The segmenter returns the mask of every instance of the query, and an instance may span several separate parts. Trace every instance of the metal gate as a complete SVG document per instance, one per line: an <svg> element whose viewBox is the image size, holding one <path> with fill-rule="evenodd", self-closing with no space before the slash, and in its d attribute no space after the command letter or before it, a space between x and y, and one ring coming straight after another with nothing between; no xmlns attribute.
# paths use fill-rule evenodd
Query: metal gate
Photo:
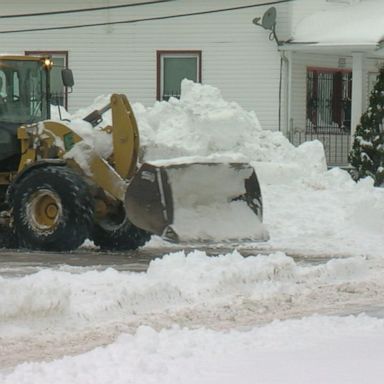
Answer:
<svg viewBox="0 0 384 384"><path fill-rule="evenodd" d="M308 68L307 73L306 121L305 129L301 129L297 131L289 133L289 139L294 145L298 145L306 141L317 139L323 143L327 160L328 166L344 166L348 164L348 154L350 150L351 136L351 104L352 82L352 74L350 70L330 69Z"/></svg>

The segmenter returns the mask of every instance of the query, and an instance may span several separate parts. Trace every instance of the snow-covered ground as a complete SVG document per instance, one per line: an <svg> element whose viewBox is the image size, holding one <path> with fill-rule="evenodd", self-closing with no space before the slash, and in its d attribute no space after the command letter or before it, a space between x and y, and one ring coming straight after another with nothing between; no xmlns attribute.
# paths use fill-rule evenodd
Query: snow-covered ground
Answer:
<svg viewBox="0 0 384 384"><path fill-rule="evenodd" d="M215 156L217 160L232 159L250 162L256 170L261 184L264 202L264 221L271 240L260 243L239 243L233 246L233 251L216 257L208 257L204 251L162 253L160 248L168 244L155 237L144 247L159 249L159 258L151 262L146 273L120 272L111 268L103 271L65 266L53 269L45 268L36 273L21 277L0 277L0 347L0 383L176 383L350 383L381 383L384 371L384 321L381 317L384 292L384 236L384 191L374 187L370 179L355 184L346 172L339 169L327 170L320 142L312 142L295 149L280 133L262 130L255 113L245 111L237 104L223 100L218 89L184 81L181 100L157 103L148 110L139 104L134 104L144 150L141 158L148 160ZM77 120L73 122L101 153L105 153L105 142ZM303 263L290 257L286 253L317 256L318 264ZM243 257L239 252L244 247L256 249L253 256ZM362 309L378 309L361 315ZM91 108L106 101L101 97ZM77 117L84 115L88 111L79 111ZM257 254L261 248L267 255Z"/></svg>

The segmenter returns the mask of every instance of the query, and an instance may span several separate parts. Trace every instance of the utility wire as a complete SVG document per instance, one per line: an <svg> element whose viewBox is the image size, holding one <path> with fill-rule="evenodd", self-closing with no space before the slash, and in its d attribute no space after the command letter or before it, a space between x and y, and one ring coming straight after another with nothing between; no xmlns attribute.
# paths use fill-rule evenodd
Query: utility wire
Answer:
<svg viewBox="0 0 384 384"><path fill-rule="evenodd" d="M105 10L124 8L130 7L150 5L173 1L177 0L154 0L152 1L138 3L124 4L108 6L88 8L83 8L66 10L56 11L43 12L33 13L20 14L0 15L0 19L18 18L25 17L31 17L63 14L89 12Z"/></svg>
<svg viewBox="0 0 384 384"><path fill-rule="evenodd" d="M278 4L290 2L295 0L278 0L264 3L259 3L250 5L234 7L188 13L153 17L119 21L102 22L98 23L84 24L70 25L66 26L46 27L26 29L9 30L1 31L0 30L0 34L6 34L17 33L30 32L47 31L58 30L75 29L109 25L130 24L151 21L157 21L162 20L196 16L217 13L246 9ZM172 0L163 0L166 1L174 1Z"/></svg>

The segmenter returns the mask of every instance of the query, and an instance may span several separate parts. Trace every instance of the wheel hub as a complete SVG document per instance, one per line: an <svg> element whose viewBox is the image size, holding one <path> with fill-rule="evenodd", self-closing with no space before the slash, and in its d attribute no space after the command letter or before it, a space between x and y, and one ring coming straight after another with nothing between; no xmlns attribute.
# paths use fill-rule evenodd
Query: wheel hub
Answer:
<svg viewBox="0 0 384 384"><path fill-rule="evenodd" d="M46 189L41 189L31 195L27 205L27 220L29 221L29 225L35 230L42 232L50 233L55 229L59 222L59 220L62 215L62 206L60 197L53 191Z"/></svg>

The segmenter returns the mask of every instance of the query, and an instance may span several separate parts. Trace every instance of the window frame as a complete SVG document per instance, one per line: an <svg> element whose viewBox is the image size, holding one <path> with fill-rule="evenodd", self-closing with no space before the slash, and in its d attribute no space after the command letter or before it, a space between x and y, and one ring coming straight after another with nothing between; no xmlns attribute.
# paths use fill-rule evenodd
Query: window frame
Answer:
<svg viewBox="0 0 384 384"><path fill-rule="evenodd" d="M42 51L36 50L34 51L25 51L25 55L28 56L52 56L60 56L64 58L64 68L68 70L68 59L69 55L68 51L40 50ZM67 88L63 86L64 92L64 108L68 110L68 90Z"/></svg>
<svg viewBox="0 0 384 384"><path fill-rule="evenodd" d="M156 91L156 100L160 101L163 100L161 97L164 84L163 58L168 57L193 57L197 58L197 82L202 83L202 50L157 50L156 55L156 74L157 78Z"/></svg>

